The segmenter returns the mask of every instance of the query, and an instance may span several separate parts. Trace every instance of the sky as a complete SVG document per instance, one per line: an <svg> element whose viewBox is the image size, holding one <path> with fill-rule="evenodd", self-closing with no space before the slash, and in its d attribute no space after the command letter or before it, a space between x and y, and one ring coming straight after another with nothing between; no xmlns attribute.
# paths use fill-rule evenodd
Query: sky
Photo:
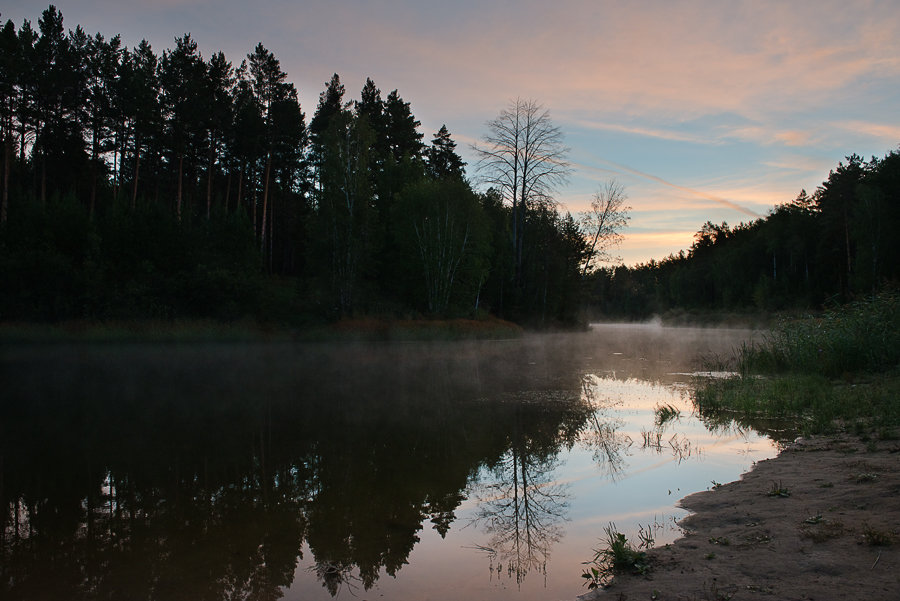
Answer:
<svg viewBox="0 0 900 601"><path fill-rule="evenodd" d="M881 157L900 146L900 7L896 1L743 1L456 0L56 0L68 29L80 24L88 33L119 34L130 48L146 37L157 53L174 46L174 37L191 33L205 59L220 49L236 65L260 42L274 54L299 90L301 104L309 120L330 76L338 72L350 98L356 98L369 76L386 95L396 88L421 123L426 142L445 123L468 165L468 176L478 183L472 144L486 134L486 123L517 97L541 102L564 135L573 169L569 184L557 191L561 210L575 214L588 208L593 195L612 177L625 187L631 218L618 254L628 266L688 248L704 222L736 224L765 216L774 206L793 200L803 188L812 193L845 156ZM35 27L45 6L32 0L5 0L0 17L19 25L28 18Z"/></svg>

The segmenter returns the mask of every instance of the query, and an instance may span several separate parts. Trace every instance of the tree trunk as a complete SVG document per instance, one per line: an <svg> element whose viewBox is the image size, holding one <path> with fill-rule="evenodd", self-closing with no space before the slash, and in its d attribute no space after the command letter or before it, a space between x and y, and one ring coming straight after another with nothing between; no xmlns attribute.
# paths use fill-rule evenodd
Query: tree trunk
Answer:
<svg viewBox="0 0 900 601"><path fill-rule="evenodd" d="M26 126L23 118L20 127L20 139L19 158L20 168L24 168L25 164L25 158L26 136Z"/></svg>
<svg viewBox="0 0 900 601"><path fill-rule="evenodd" d="M215 154L211 143L208 167L207 179L206 202L206 217L209 221L211 213L211 197L212 177Z"/></svg>
<svg viewBox="0 0 900 601"><path fill-rule="evenodd" d="M92 133L91 155L90 172L91 187L89 197L89 218L93 222L95 212L96 198L97 182L98 176L97 172L98 152L98 139L99 135L96 126Z"/></svg>
<svg viewBox="0 0 900 601"><path fill-rule="evenodd" d="M140 144L136 142L135 149L135 170L133 186L131 207L133 212L136 207L136 200L138 193L139 186L140 164L141 155L140 150Z"/></svg>
<svg viewBox="0 0 900 601"><path fill-rule="evenodd" d="M44 154L43 149L41 149L41 171L40 194L40 201L42 207L46 204L46 183L47 179L46 174L46 160Z"/></svg>
<svg viewBox="0 0 900 601"><path fill-rule="evenodd" d="M232 173L231 169L228 169L227 174L226 183L226 187L224 203L224 211L227 216L229 209L230 193Z"/></svg>
<svg viewBox="0 0 900 601"><path fill-rule="evenodd" d="M182 191L183 169L183 156L179 154L178 165L177 197L176 200L176 211L177 219L180 223L182 215Z"/></svg>
<svg viewBox="0 0 900 601"><path fill-rule="evenodd" d="M121 131L116 131L116 139L114 147L113 164L113 199L115 202L118 198L119 176L120 150L120 146L122 143L122 136Z"/></svg>
<svg viewBox="0 0 900 601"><path fill-rule="evenodd" d="M273 272L274 262L274 253L275 247L274 243L275 237L275 226L276 204L274 196L269 211L270 212L269 219L269 232L268 243L269 247L268 254L268 269L270 273Z"/></svg>
<svg viewBox="0 0 900 601"><path fill-rule="evenodd" d="M263 199L260 234L261 238L261 253L265 252L267 216L268 197L269 189L269 184L271 164L271 151L267 156L266 166L265 170L263 192Z"/></svg>
<svg viewBox="0 0 900 601"><path fill-rule="evenodd" d="M249 204L249 208L252 215L252 223L254 234L256 236L257 228L257 211L256 207L257 203L257 186L255 182L253 165L251 165L249 178L249 182L252 192Z"/></svg>
<svg viewBox="0 0 900 601"><path fill-rule="evenodd" d="M237 211L241 210L242 204L242 190L243 182L245 174L245 165L243 162L241 165L238 185L236 203Z"/></svg>
<svg viewBox="0 0 900 601"><path fill-rule="evenodd" d="M10 153L12 142L12 132L9 130L8 135L4 136L3 144L4 146L4 167L2 201L0 204L0 224L5 224L7 221L9 189L10 165Z"/></svg>

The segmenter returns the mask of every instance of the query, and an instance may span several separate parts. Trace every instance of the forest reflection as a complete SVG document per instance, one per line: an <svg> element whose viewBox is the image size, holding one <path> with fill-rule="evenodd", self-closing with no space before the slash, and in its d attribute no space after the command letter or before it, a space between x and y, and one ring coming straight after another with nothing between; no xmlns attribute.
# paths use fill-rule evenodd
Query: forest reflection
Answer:
<svg viewBox="0 0 900 601"><path fill-rule="evenodd" d="M560 370L552 365L572 358L543 345L499 343L354 348L319 346L40 347L3 356L4 393L0 423L3 515L0 572L0 597L7 599L61 598L200 599L276 599L292 584L305 542L314 558L315 576L333 596L347 583L370 589L382 573L396 576L427 526L445 536L475 474L489 469L493 480L480 488L479 519L485 522L493 555L520 578L543 563L558 534L567 507L565 489L550 480L559 448L573 445L593 413L576 369Z"/></svg>

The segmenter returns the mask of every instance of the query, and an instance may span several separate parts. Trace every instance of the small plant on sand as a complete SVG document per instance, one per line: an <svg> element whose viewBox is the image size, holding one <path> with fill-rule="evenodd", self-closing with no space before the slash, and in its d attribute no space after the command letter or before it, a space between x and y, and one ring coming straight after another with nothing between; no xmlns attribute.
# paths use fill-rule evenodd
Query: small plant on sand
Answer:
<svg viewBox="0 0 900 601"><path fill-rule="evenodd" d="M589 567L584 569L582 577L586 579L586 584L590 590L607 586L614 575L624 573L645 574L650 570L646 550L652 546L654 541L649 525L646 529L640 526L638 535L639 541L637 547L628 541L625 535L617 531L615 524L611 523L604 530L606 537L606 546L596 551L592 560L584 563Z"/></svg>
<svg viewBox="0 0 900 601"><path fill-rule="evenodd" d="M867 524L863 527L863 536L866 543L872 546L889 546L893 544L894 540L894 535L890 532L879 530L874 528Z"/></svg>
<svg viewBox="0 0 900 601"><path fill-rule="evenodd" d="M826 519L820 514L807 518L801 525L799 529L800 535L815 542L822 542L840 537L845 533L843 522Z"/></svg>
<svg viewBox="0 0 900 601"><path fill-rule="evenodd" d="M791 496L791 491L780 482L775 484L774 481L772 487L767 494L767 496L772 497L786 498Z"/></svg>
<svg viewBox="0 0 900 601"><path fill-rule="evenodd" d="M809 524L814 525L823 523L825 520L821 514L817 514L809 517L804 520L804 524Z"/></svg>
<svg viewBox="0 0 900 601"><path fill-rule="evenodd" d="M726 590L720 590L714 580L714 582L708 585L704 581L704 587L705 599L708 601L730 601L735 595L737 591L737 588L733 586Z"/></svg>

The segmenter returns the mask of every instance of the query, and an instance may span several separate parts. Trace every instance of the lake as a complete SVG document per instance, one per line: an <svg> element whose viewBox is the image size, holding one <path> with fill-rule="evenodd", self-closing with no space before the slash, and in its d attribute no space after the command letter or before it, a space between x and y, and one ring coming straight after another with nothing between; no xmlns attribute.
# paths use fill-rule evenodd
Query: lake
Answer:
<svg viewBox="0 0 900 601"><path fill-rule="evenodd" d="M585 591L581 573L610 522L635 541L639 528L650 529L658 545L679 537L680 497L737 478L757 461L777 455L778 440L791 438L771 425L737 425L725 416L698 416L692 408L692 386L706 359L730 357L734 346L761 334L746 330L671 328L652 325L595 325L585 333L528 335L516 340L427 343L48 344L1 347L0 492L4 508L0 565L0 599L23 599L490 599L537 600L572 599Z"/></svg>

